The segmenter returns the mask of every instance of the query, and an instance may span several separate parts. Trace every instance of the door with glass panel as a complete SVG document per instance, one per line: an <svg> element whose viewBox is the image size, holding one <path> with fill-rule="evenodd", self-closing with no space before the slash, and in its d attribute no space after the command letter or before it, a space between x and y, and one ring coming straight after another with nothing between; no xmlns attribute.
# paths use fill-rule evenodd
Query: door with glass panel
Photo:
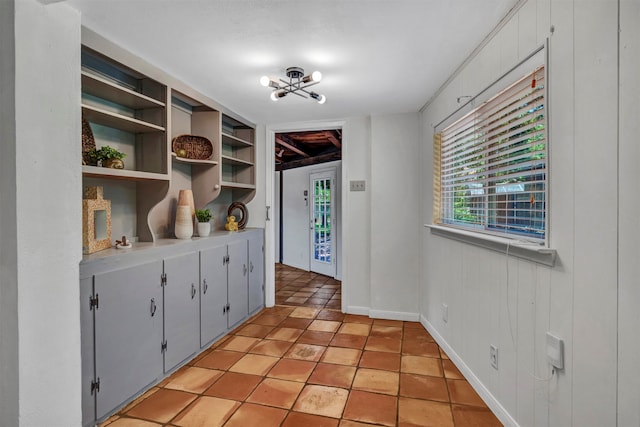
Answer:
<svg viewBox="0 0 640 427"><path fill-rule="evenodd" d="M336 170L334 169L311 174L310 177L310 254L310 271L333 277L335 277L336 266L335 261L335 229L336 225L335 208L335 182Z"/></svg>

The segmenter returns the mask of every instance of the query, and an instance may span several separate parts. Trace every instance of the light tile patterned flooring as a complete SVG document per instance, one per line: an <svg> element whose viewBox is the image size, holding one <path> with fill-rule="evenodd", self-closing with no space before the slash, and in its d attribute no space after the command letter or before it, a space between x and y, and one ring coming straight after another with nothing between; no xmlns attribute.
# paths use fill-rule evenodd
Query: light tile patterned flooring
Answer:
<svg viewBox="0 0 640 427"><path fill-rule="evenodd" d="M307 306L308 307L341 309L341 282L332 278L311 272L308 272L278 263L275 268L276 290L275 296L277 305Z"/></svg>
<svg viewBox="0 0 640 427"><path fill-rule="evenodd" d="M104 423L110 427L152 427L157 426L202 427L343 427L388 426L501 426L499 422L420 323L373 319L363 316L345 314L330 308L277 305L262 311ZM340 292L338 287L337 289L324 305Z"/></svg>

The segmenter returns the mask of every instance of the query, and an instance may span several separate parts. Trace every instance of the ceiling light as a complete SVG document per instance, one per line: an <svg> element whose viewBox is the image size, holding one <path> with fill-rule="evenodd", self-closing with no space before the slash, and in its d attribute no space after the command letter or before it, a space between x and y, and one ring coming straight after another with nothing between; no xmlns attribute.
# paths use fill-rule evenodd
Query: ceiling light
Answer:
<svg viewBox="0 0 640 427"><path fill-rule="evenodd" d="M319 104L323 104L326 102L326 98L324 95L320 95L314 92L311 92L310 94L311 98L315 99Z"/></svg>
<svg viewBox="0 0 640 427"><path fill-rule="evenodd" d="M289 79L288 81L283 79L276 80L266 76L260 77L260 82L262 86L274 88L271 94L271 99L276 101L290 93L306 98L311 98L323 105L326 101L326 97L317 93L308 91L307 88L320 82L322 75L319 71L315 71L309 75L305 76L304 71L301 67L290 67L285 70L286 75Z"/></svg>
<svg viewBox="0 0 640 427"><path fill-rule="evenodd" d="M273 101L277 101L278 99L283 97L287 95L287 92L285 91L273 91L270 97Z"/></svg>

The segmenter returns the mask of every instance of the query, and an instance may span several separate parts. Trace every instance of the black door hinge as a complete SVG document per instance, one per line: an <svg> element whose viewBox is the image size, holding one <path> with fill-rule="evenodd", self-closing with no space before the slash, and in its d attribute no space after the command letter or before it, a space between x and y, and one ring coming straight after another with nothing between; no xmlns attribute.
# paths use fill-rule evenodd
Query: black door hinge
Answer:
<svg viewBox="0 0 640 427"><path fill-rule="evenodd" d="M165 339L163 342L162 340L161 347L161 352L166 352L167 350L167 342Z"/></svg>
<svg viewBox="0 0 640 427"><path fill-rule="evenodd" d="M166 273L162 273L161 276L161 287L165 287L167 284L167 277Z"/></svg>
<svg viewBox="0 0 640 427"><path fill-rule="evenodd" d="M95 379L97 380L91 382L91 395L100 391L100 378Z"/></svg>
<svg viewBox="0 0 640 427"><path fill-rule="evenodd" d="M90 301L90 311L94 309L95 307L96 311L99 307L99 294L96 293L95 297L91 296L89 297Z"/></svg>

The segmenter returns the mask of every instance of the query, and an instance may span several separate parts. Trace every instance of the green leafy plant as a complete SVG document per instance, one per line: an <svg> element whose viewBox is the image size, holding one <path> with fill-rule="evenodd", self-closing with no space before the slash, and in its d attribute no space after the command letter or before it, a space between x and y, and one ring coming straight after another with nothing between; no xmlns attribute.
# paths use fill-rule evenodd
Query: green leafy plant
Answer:
<svg viewBox="0 0 640 427"><path fill-rule="evenodd" d="M196 209L195 212L196 217L198 221L198 222L203 223L209 222L212 217L212 215L209 209L208 208L206 209Z"/></svg>
<svg viewBox="0 0 640 427"><path fill-rule="evenodd" d="M123 159L127 155L122 152L107 145L106 145L98 149L96 148L91 149L88 154L89 158L97 163L98 161L102 161L110 159Z"/></svg>

